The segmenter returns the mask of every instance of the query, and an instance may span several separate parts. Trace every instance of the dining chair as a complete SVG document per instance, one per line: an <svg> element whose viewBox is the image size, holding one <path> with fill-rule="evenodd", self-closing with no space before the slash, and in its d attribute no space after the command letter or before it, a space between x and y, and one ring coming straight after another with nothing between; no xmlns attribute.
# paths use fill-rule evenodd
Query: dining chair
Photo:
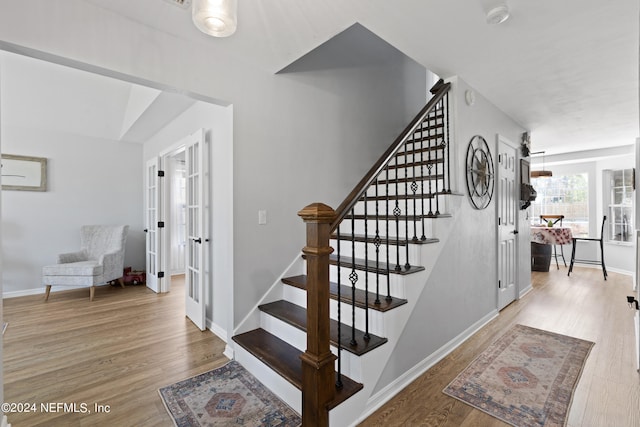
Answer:
<svg viewBox="0 0 640 427"><path fill-rule="evenodd" d="M546 214L542 214L544 215L540 215L540 219L546 226L550 220L553 225L559 224L560 227L562 227L562 222L564 218L564 215ZM554 255L556 262L557 268L559 269L558 257L557 252L557 245L554 244ZM567 266L563 251L563 245L560 245L561 252L561 256L565 267Z"/></svg>
<svg viewBox="0 0 640 427"><path fill-rule="evenodd" d="M604 277L606 281L608 276L604 260L604 247L603 243L604 231L605 223L607 218L605 214L602 223L600 237L598 238L593 238L573 237L573 243L571 260L570 265L568 272L568 276L572 271L574 263L579 263L601 265ZM600 260L591 260L579 259L575 258L577 242L581 241L588 242L598 242L600 247Z"/></svg>

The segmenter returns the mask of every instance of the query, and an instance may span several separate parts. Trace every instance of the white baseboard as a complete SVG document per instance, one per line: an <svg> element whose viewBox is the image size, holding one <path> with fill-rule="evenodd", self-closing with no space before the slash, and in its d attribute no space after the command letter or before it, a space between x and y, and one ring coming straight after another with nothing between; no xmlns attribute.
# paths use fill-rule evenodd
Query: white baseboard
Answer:
<svg viewBox="0 0 640 427"><path fill-rule="evenodd" d="M209 319L206 320L207 328L209 330L226 343L227 343L227 334L226 329L223 328L219 325L214 323Z"/></svg>
<svg viewBox="0 0 640 427"><path fill-rule="evenodd" d="M519 295L519 299L523 298L526 295L533 290L532 285L530 282L525 288L520 291Z"/></svg>
<svg viewBox="0 0 640 427"><path fill-rule="evenodd" d="M357 424L363 421L398 393L408 386L412 382L434 365L449 354L477 332L488 323L499 315L498 310L493 310L444 345L377 393L369 398L365 410L355 424Z"/></svg>
<svg viewBox="0 0 640 427"><path fill-rule="evenodd" d="M19 297L26 296L42 294L44 294L45 290L44 286L41 288L29 289L25 290L15 291L3 292L3 299ZM57 286L55 290L58 290ZM68 289L72 289L70 286Z"/></svg>

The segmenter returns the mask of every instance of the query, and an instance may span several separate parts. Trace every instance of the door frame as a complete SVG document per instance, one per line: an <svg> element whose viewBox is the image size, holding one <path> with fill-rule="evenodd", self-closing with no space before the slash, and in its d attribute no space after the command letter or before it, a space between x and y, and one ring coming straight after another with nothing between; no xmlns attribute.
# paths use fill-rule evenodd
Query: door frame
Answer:
<svg viewBox="0 0 640 427"><path fill-rule="evenodd" d="M501 142L513 149L515 153L514 161L515 179L513 200L514 206L514 230L516 231L520 229L519 201L518 192L520 179L519 178L520 174L519 155L518 145L509 140L509 139L498 133L496 136L496 160L499 161L500 147ZM501 311L500 304L500 297L501 289L498 285L501 270L500 261L500 226L497 221L500 216L500 191L495 191L496 197L496 294L496 308ZM515 291L514 299L504 306L503 308L520 299L520 282L518 272L520 268L520 261L519 234L516 232L514 247L514 263L515 267L514 276L514 283ZM496 172L495 184L499 186L500 172L500 168L497 164L494 169Z"/></svg>
<svg viewBox="0 0 640 427"><path fill-rule="evenodd" d="M205 172L206 176L210 176L210 170L211 166L207 133L204 129L201 128L196 130L189 135L183 137L178 141L160 152L158 156L160 160L158 168L167 174L167 166L170 158L180 151L185 149L186 145L186 139L198 131L203 133L203 157ZM161 252L162 264L167 270L170 265L170 235L169 228L171 224L170 193L169 185L163 185L162 190L162 210L165 223L164 236L161 242ZM171 273L166 273L159 287L161 293L169 292L171 288ZM203 230L208 236L211 229L211 219L209 215L204 216ZM208 265L209 257L207 244L204 260L207 274L210 270ZM207 301L209 289L209 286L205 286L205 301ZM205 194L209 197L208 189L210 184L206 182ZM165 179L169 179L169 175L165 175Z"/></svg>
<svg viewBox="0 0 640 427"><path fill-rule="evenodd" d="M158 175L158 171L161 170L161 157L155 156L145 161L144 166L144 198L145 254L145 270L147 275L146 286L155 292L159 292L164 282L157 272L163 271L163 260L161 256L162 252L162 245L164 238L163 228L158 227L158 223L161 219L163 211L163 184ZM150 258L153 257L153 266L150 268ZM153 197L154 202L152 207L150 204ZM153 211L155 211L153 215L149 215ZM151 190L153 193L151 198Z"/></svg>
<svg viewBox="0 0 640 427"><path fill-rule="evenodd" d="M172 276L170 269L171 263L171 229L172 225L171 204L172 200L171 193L171 187L170 182L172 178L168 167L171 158L181 151L184 151L185 146L183 137L181 140L159 154L161 161L161 168L165 173L165 184L162 190L163 207L165 226L165 237L162 241L161 253L163 265L167 271L160 287L160 293L170 292Z"/></svg>

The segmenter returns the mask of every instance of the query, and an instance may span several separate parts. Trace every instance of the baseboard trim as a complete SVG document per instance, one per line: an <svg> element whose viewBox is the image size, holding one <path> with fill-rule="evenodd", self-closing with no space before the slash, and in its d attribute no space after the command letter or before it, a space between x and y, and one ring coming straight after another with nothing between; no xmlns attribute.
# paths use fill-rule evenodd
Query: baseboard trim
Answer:
<svg viewBox="0 0 640 427"><path fill-rule="evenodd" d="M45 288L34 288L36 289L31 289L16 291L3 292L3 299L14 298L18 297L36 295L45 293ZM59 290L63 290L56 287L56 291ZM68 287L68 289L73 289L72 287ZM74 289L78 289L77 287Z"/></svg>
<svg viewBox="0 0 640 427"><path fill-rule="evenodd" d="M218 337L226 343L228 342L227 338L227 334L226 330L219 325L218 325L207 319L207 328Z"/></svg>
<svg viewBox="0 0 640 427"><path fill-rule="evenodd" d="M453 351L500 314L496 309L487 314L426 358L371 397L369 399L366 405L366 409L354 425L356 425L360 423L373 413L430 368Z"/></svg>
<svg viewBox="0 0 640 427"><path fill-rule="evenodd" d="M519 295L519 299L523 298L526 295L533 290L532 285L530 282L527 287L520 291Z"/></svg>

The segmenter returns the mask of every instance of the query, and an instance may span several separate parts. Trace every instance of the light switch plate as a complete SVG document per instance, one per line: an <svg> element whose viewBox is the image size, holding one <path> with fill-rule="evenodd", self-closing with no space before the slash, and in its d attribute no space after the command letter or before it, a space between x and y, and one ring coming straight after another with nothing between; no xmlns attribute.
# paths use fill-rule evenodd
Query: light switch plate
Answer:
<svg viewBox="0 0 640 427"><path fill-rule="evenodd" d="M267 211L265 210L259 210L258 213L258 223L259 225L263 225L267 224Z"/></svg>

